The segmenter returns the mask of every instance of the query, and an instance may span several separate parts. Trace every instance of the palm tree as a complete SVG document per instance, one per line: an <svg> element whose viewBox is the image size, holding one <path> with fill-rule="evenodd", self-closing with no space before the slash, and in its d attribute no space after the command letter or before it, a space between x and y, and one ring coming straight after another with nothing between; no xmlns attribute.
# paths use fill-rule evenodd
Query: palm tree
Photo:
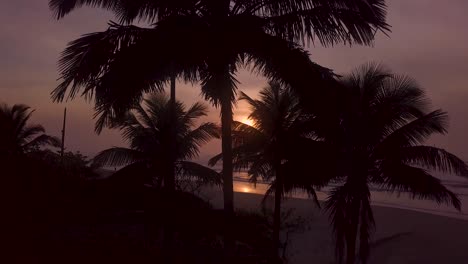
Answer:
<svg viewBox="0 0 468 264"><path fill-rule="evenodd" d="M47 135L43 126L39 125L32 125L28 124L30 118L35 110L30 110L30 107L20 104L16 104L11 107L5 104L0 104L0 154L9 156L14 155L23 154L38 150L43 146L52 146L56 147L60 146L60 141L58 138Z"/></svg>
<svg viewBox="0 0 468 264"><path fill-rule="evenodd" d="M344 172L342 176L343 184L333 189L327 201L327 205L336 237L337 254L341 263L345 247L347 263L355 263L356 259L366 263L369 252L369 243L370 231L374 225L373 213L370 204L370 186L377 186L391 192L409 192L414 198L434 200L438 203L448 203L460 210L460 202L457 196L443 185L440 180L431 175L431 171L439 171L468 177L468 167L461 159L443 149L421 145L432 134L445 134L447 130L447 113L441 110L429 111L429 103L423 91L413 79L393 74L379 65L369 64L359 68L350 75L341 79L344 90L342 96L342 116L340 120L342 131L341 140L336 140L341 144Z"/></svg>
<svg viewBox="0 0 468 264"><path fill-rule="evenodd" d="M207 114L207 108L202 104L196 103L186 110L183 104L168 98L162 93L150 94L144 101L144 105L138 104L122 118L114 120L112 127L119 128L122 132L124 139L128 141L130 148L114 147L100 152L94 159L95 164L111 166L126 166L113 177L115 183L125 185L127 190L132 184L125 175L131 175L136 186L140 191L144 183L159 187L163 185L167 195L164 200L165 205L175 205L178 193L174 192L175 188L183 191L184 183L191 185L210 184L222 185L222 181L219 173L211 169L190 160L198 156L200 147L214 137L219 137L219 127L212 123L203 123L198 126L194 127L199 118ZM163 246L164 258L169 262L175 257L171 255L172 250L175 215L175 206L169 206L170 210L164 210L165 217L159 216L165 220Z"/></svg>
<svg viewBox="0 0 468 264"><path fill-rule="evenodd" d="M363 44L371 44L377 31L388 31L389 27L385 22L386 8L384 0L358 0L354 1L338 0L331 1L327 0L186 0L182 1L148 0L135 1L121 0L50 0L49 5L59 19L80 6L87 5L112 10L118 17L121 24L111 22L108 30L86 35L70 43L60 59L60 73L62 81L53 93L53 98L59 102L67 96L73 98L82 90L82 94L89 97L94 96L98 118L97 131L112 118L124 112L132 105L140 100L145 92L160 90L173 76L188 81L201 81L203 94L215 105L221 107L224 198L224 207L228 214L233 214L232 149L231 127L232 119L232 107L237 87L235 75L239 67L250 65L253 71L290 85L304 97L320 97L319 88L310 91L310 87L326 88L322 81L329 72L310 61L308 53L295 43L317 40L325 45L332 45L339 42ZM132 25L136 21L146 21L151 27L143 28Z"/></svg>
<svg viewBox="0 0 468 264"><path fill-rule="evenodd" d="M275 194L273 233L274 249L280 250L280 233L281 201L285 194L301 189L307 192L319 204L313 186L323 186L334 174L330 173L330 161L334 161L331 156L325 157L331 152L325 142L318 137L311 129L311 124L314 117L304 112L297 97L288 88L276 83L271 83L260 92L260 99L256 100L241 92L240 100L244 100L248 102L251 112L248 118L253 121L253 127L241 122L234 122L233 131L234 146L233 150L234 156L234 167L239 170L247 169L252 182L256 183L259 178L271 182L270 187L265 194L265 198L271 194ZM210 165L212 166L222 159L222 153L210 159ZM326 168L321 170L325 173L319 173L320 168L325 168L325 164L329 164ZM311 168L319 175L310 174Z"/></svg>
<svg viewBox="0 0 468 264"><path fill-rule="evenodd" d="M219 137L219 129L214 123L203 123L195 128L193 128L198 119L206 114L206 107L200 103L196 103L186 110L184 105L180 102L176 102L174 116L172 110L172 102L163 94L152 94L144 101L144 105L137 105L122 119L114 121L113 127L120 129L125 140L129 142L130 147L113 147L100 152L94 159L95 164L107 166L126 166L121 170L130 171L145 171L144 175L151 175L154 185L160 187L167 184L168 175L174 174L178 175L177 179L182 180L188 177L199 181L221 185L221 179L218 173L190 160L198 156L200 146L207 142L214 137ZM173 128L175 127L176 149L172 150L173 146L171 142ZM172 158L167 154L173 152L176 156L176 162L172 163Z"/></svg>

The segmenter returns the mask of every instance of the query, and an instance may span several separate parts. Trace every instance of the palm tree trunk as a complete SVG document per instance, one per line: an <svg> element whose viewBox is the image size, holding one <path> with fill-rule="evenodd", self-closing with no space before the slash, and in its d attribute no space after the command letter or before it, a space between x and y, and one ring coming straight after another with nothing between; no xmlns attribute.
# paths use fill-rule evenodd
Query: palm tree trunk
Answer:
<svg viewBox="0 0 468 264"><path fill-rule="evenodd" d="M232 227L234 223L234 208L233 175L233 165L232 160L233 156L232 149L232 112L230 91L225 93L222 99L221 106L222 139L223 168L222 166L223 182L224 208L226 220L225 227L225 238L224 238L227 261L230 259L234 248L233 229Z"/></svg>
<svg viewBox="0 0 468 264"><path fill-rule="evenodd" d="M347 246L346 263L349 264L354 264L355 262L356 255L355 251L356 245L356 235L355 237L356 232L355 231L353 235L352 232L353 234L352 230L348 235L346 239L347 239ZM354 227L353 228L354 230Z"/></svg>
<svg viewBox="0 0 468 264"><path fill-rule="evenodd" d="M359 223L360 204L360 200L358 198L354 198L350 206L350 209L351 215L349 231L346 237L347 242L346 249L347 247L346 263L349 264L354 264L356 259L356 246L357 234Z"/></svg>
<svg viewBox="0 0 468 264"><path fill-rule="evenodd" d="M232 137L231 133L232 121L232 113L230 96L228 100L223 98L223 102L221 104L222 138L222 145L223 165L222 169L223 177L224 208L227 214L233 214L234 210L233 201L234 196L233 189L233 165L232 160L233 156L232 149Z"/></svg>
<svg viewBox="0 0 468 264"><path fill-rule="evenodd" d="M172 201L175 188L175 184L176 170L175 166L176 158L176 146L177 142L176 135L176 129L175 125L176 120L175 116L176 104L175 84L176 80L175 75L171 76L170 91L170 102L169 100L171 115L171 119L170 124L171 128L170 132L169 153L168 152L169 157L167 166L166 179L164 180L164 184L165 194L169 197L166 197L168 202ZM173 217L174 206L169 204L166 208L167 209L166 216L166 222L164 227L163 240L163 260L165 264L173 263L173 244L174 234Z"/></svg>
<svg viewBox="0 0 468 264"><path fill-rule="evenodd" d="M175 177L176 177L175 173L176 151L177 147L176 131L175 123L176 119L175 115L176 107L176 80L175 75L171 75L170 92L170 99L171 117L172 115L171 122L171 136L170 134L171 139L170 146L171 144L170 151L170 165L169 172L167 176L167 181L165 184L167 190L174 191L175 189Z"/></svg>
<svg viewBox="0 0 468 264"><path fill-rule="evenodd" d="M279 173L280 162L276 160L274 165L275 171L276 182L275 197L274 214L273 225L273 244L276 256L279 260L280 256L280 240L281 218L281 203L283 191L283 180L280 174Z"/></svg>
<svg viewBox="0 0 468 264"><path fill-rule="evenodd" d="M232 120L233 116L232 105L232 99L233 87L229 86L230 80L229 64L220 67L220 71L217 76L218 82L222 91L220 100L221 110L221 130L223 166L222 168L223 182L224 214L225 214L224 232L224 256L223 263L234 263L234 249L235 245L234 240L234 203L233 180L233 167L232 136Z"/></svg>

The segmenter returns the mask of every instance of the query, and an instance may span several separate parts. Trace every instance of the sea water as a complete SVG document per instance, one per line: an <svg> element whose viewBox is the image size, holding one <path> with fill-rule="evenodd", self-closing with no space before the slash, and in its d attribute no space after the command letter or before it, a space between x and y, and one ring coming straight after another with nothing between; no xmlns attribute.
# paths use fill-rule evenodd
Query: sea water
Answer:
<svg viewBox="0 0 468 264"><path fill-rule="evenodd" d="M371 199L373 205L391 207L416 211L468 220L468 180L463 178L449 177L442 175L437 175L446 187L457 195L462 204L461 211L456 210L453 206L445 204L438 204L434 201L428 200L421 200L414 197L409 193L405 192L395 193L390 193L386 190L371 186ZM249 178L247 172L236 172L234 175L234 191L239 192L265 194L269 187L269 183L260 181L255 184L249 182ZM327 199L329 190L339 185L330 185L316 192L319 200L324 201ZM290 194L289 198L309 199L308 193L297 191Z"/></svg>

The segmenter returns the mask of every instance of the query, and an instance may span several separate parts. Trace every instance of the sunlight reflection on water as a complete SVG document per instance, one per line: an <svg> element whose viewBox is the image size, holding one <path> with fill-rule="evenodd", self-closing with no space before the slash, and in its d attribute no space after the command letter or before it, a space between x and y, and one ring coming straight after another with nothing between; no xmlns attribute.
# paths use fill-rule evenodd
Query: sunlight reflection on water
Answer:
<svg viewBox="0 0 468 264"><path fill-rule="evenodd" d="M462 209L460 213L452 207L444 204L439 205L433 201L412 199L412 196L407 193L393 194L377 189L371 190L371 197L373 205L405 209L446 216L468 220L468 185L464 185L452 184L448 182L447 185L449 189L458 194L462 204ZM234 188L235 192L251 193L264 195L268 189L269 185L266 183L259 183L255 184L248 182L248 175L245 173L238 173L235 175ZM316 193L320 201L325 201L328 196L328 191L332 188L326 187ZM307 193L301 191L297 191L287 196L291 198L308 199L309 197Z"/></svg>

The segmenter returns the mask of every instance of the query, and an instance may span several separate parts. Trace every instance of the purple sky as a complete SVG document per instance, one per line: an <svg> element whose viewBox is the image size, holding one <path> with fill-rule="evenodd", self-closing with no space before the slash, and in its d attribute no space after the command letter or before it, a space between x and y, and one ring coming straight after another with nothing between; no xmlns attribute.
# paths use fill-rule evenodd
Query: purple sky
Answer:
<svg viewBox="0 0 468 264"><path fill-rule="evenodd" d="M466 107L468 96L468 32L466 28L468 24L468 1L464 0L441 1L437 0L389 0L388 22L392 27L392 32L389 37L379 34L374 47L353 47L339 46L333 48L311 47L312 59L322 65L329 67L342 74L363 63L370 61L382 62L398 73L406 74L414 78L425 88L435 107L448 111L450 116L449 136L433 138L428 144L439 146L447 149L468 161L468 107ZM113 18L109 13L99 10L86 8L78 11L60 21L53 20L51 13L48 9L47 0L5 0L0 2L0 102L28 104L36 109L32 121L45 125L48 133L59 136L60 132L64 105L68 107L68 121L66 147L71 150L79 150L88 155L92 155L107 147L122 144L119 134L112 131L105 131L99 136L93 132L92 106L80 99L64 104L56 104L51 102L49 94L56 85L58 76L56 63L60 53L65 47L67 42L77 38L82 34L106 29L108 20ZM256 96L258 90L266 84L263 78L252 76L246 72L240 72L239 77L241 90L252 96ZM201 100L199 88L179 84L177 97L188 104ZM201 156L202 160L220 151L219 142L215 141L204 147ZM236 110L236 118L241 120L245 118L247 109L244 104L239 104ZM213 109L205 120L218 121L219 114L218 110Z"/></svg>

